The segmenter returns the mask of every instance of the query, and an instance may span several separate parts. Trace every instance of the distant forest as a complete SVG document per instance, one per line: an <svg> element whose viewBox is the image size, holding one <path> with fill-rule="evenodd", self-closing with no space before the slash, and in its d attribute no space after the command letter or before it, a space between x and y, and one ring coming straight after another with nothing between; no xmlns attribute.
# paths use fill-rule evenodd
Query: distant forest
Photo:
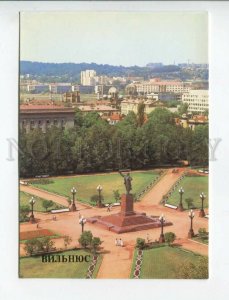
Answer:
<svg viewBox="0 0 229 300"><path fill-rule="evenodd" d="M80 76L80 72L88 69L92 69L96 71L98 75L121 76L138 76L143 77L146 79L156 74L160 74L162 75L166 73L176 73L180 71L180 67L173 65L163 66L153 69L149 67L145 67L133 66L129 67L119 66L114 66L106 64L86 63L46 63L26 61L20 61L20 74L22 75L29 74L35 76L39 76L44 79L49 76L60 77L67 80L75 81L79 80Z"/></svg>

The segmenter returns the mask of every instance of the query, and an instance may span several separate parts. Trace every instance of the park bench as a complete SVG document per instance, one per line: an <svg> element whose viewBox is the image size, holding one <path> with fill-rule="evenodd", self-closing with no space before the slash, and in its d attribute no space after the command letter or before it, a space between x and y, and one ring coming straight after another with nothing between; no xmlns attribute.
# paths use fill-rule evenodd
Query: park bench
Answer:
<svg viewBox="0 0 229 300"><path fill-rule="evenodd" d="M69 208L63 208L65 209L61 209L51 210L51 213L58 213L69 212Z"/></svg>
<svg viewBox="0 0 229 300"><path fill-rule="evenodd" d="M122 204L118 202L115 203L109 204L105 204L105 207L112 206L110 207L116 206L120 206Z"/></svg>
<svg viewBox="0 0 229 300"><path fill-rule="evenodd" d="M173 209L177 209L177 206L169 204L166 203L165 206L166 207Z"/></svg>
<svg viewBox="0 0 229 300"><path fill-rule="evenodd" d="M23 185L28 185L28 182L24 181L20 181L20 184Z"/></svg>

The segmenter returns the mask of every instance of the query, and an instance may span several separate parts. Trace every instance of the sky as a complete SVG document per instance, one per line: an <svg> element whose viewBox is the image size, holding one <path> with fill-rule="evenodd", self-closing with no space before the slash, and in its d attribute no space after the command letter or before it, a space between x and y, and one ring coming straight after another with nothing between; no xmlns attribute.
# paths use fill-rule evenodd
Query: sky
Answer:
<svg viewBox="0 0 229 300"><path fill-rule="evenodd" d="M26 12L21 14L20 47L20 56L21 60L58 63L67 62L80 63L84 62L89 63L94 62L100 64L104 64L130 66L134 65L143 66L151 62L161 62L165 64L190 63L208 63L208 16L206 12L148 12L144 13L128 12L53 12L42 13Z"/></svg>

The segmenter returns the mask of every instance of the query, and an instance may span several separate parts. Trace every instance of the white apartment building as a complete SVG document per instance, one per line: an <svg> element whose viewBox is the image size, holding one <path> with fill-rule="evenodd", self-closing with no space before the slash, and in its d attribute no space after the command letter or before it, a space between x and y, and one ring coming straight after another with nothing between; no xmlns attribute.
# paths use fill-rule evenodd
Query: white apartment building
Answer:
<svg viewBox="0 0 229 300"><path fill-rule="evenodd" d="M159 105L161 104L156 101L158 100L150 100L132 99L126 99L121 102L121 114L124 115L128 115L128 113L132 111L132 113L133 111L136 115L138 111L138 106L140 103L144 103L145 105L145 113L148 114L150 113L158 107L157 102Z"/></svg>
<svg viewBox="0 0 229 300"><path fill-rule="evenodd" d="M182 101L183 103L187 103L189 105L188 107L188 111L191 112L203 112L207 110L208 110L209 106L208 100L209 98L208 94L208 90L191 90L187 93L184 93L182 96Z"/></svg>
<svg viewBox="0 0 229 300"><path fill-rule="evenodd" d="M191 84L189 83L170 81L157 81L152 80L148 81L144 81L139 83L136 83L134 84L136 88L137 93L142 93L146 94L150 93L169 92L180 94L187 92L191 89Z"/></svg>
<svg viewBox="0 0 229 300"><path fill-rule="evenodd" d="M86 70L81 72L81 84L84 86L90 86L95 85L95 83L96 71L94 70Z"/></svg>

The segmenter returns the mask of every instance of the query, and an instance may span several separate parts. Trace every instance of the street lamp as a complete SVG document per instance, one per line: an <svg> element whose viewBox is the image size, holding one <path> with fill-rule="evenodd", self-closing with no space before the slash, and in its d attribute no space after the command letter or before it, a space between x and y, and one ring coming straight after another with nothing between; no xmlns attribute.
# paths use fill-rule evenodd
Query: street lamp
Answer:
<svg viewBox="0 0 229 300"><path fill-rule="evenodd" d="M179 189L180 199L180 200L178 208L179 211L183 211L184 210L182 201L182 197L184 192L184 189L182 187Z"/></svg>
<svg viewBox="0 0 229 300"><path fill-rule="evenodd" d="M190 210L189 215L189 216L191 223L190 229L188 233L188 238L190 238L194 237L193 224L193 219L195 215L194 211L192 210Z"/></svg>
<svg viewBox="0 0 229 300"><path fill-rule="evenodd" d="M101 185L100 184L97 186L97 190L99 194L99 198L98 207L102 207L102 202L101 195L102 189L103 189Z"/></svg>
<svg viewBox="0 0 229 300"><path fill-rule="evenodd" d="M203 205L204 200L206 197L203 192L200 194L200 198L202 202L201 207L199 214L199 217L205 217L205 213Z"/></svg>
<svg viewBox="0 0 229 300"><path fill-rule="evenodd" d="M84 226L87 221L86 218L85 218L82 216L79 221L79 225L80 223L82 230L82 234L84 230Z"/></svg>
<svg viewBox="0 0 229 300"><path fill-rule="evenodd" d="M31 223L35 223L36 221L35 222L34 212L33 214L34 210L34 205L36 201L33 196L29 201L29 202L31 206L31 214L29 218L29 220Z"/></svg>
<svg viewBox="0 0 229 300"><path fill-rule="evenodd" d="M77 191L75 187L72 187L71 191L72 195L72 203L70 209L70 211L76 211L75 198L75 196Z"/></svg>
<svg viewBox="0 0 229 300"><path fill-rule="evenodd" d="M164 232L163 231L165 220L163 213L159 218L159 220L161 224L161 232L159 240L159 243L164 243L165 241Z"/></svg>

